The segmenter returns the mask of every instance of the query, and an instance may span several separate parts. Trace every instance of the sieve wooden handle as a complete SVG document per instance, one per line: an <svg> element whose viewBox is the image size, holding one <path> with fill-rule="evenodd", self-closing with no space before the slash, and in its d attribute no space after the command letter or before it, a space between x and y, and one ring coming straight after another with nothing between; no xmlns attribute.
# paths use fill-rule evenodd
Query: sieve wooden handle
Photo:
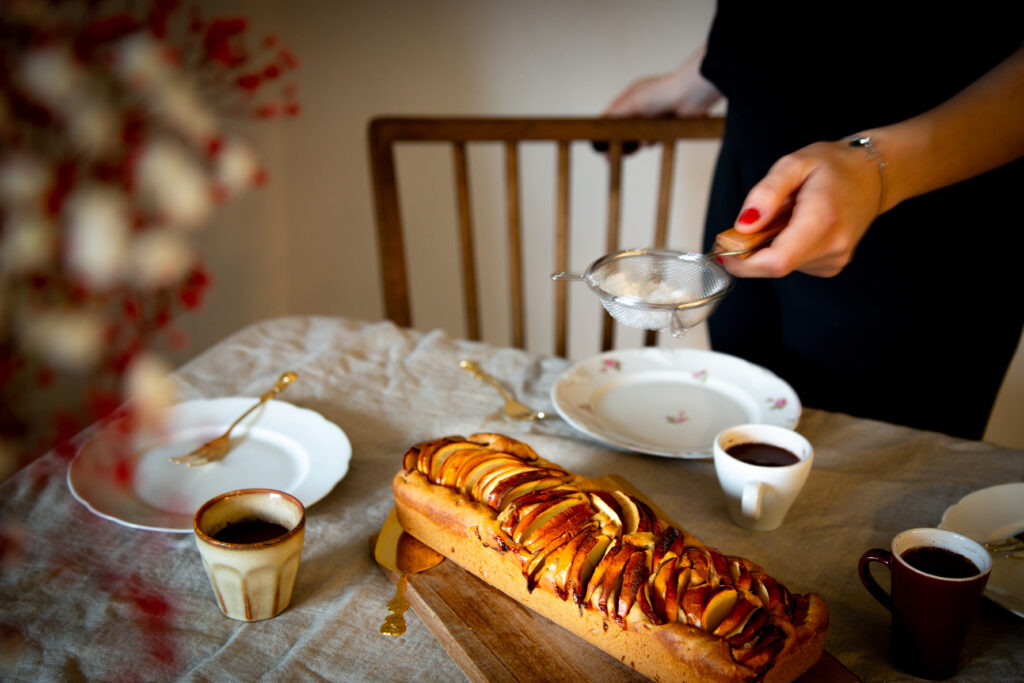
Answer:
<svg viewBox="0 0 1024 683"><path fill-rule="evenodd" d="M734 228L722 232L717 235L713 251L717 253L739 251L744 253L734 255L738 258L749 258L755 249L763 245L772 239L785 227L781 224L767 227L757 233L741 233Z"/></svg>
<svg viewBox="0 0 1024 683"><path fill-rule="evenodd" d="M761 230L755 233L742 233L734 228L729 229L717 234L712 256L721 255L725 252L738 258L749 258L753 251L771 241L787 226L792 215L792 208L788 204L770 223Z"/></svg>

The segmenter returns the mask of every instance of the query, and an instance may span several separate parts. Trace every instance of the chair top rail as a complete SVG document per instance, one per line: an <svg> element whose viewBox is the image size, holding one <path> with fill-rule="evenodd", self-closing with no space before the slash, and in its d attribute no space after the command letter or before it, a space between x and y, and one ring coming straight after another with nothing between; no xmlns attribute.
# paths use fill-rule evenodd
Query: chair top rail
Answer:
<svg viewBox="0 0 1024 683"><path fill-rule="evenodd" d="M550 117L395 117L375 117L369 124L371 137L392 142L411 141L462 141L467 142L532 140L543 141L573 141L577 140L622 141L641 140L655 142L684 138L693 139L712 139L721 137L724 126L723 117L671 118Z"/></svg>

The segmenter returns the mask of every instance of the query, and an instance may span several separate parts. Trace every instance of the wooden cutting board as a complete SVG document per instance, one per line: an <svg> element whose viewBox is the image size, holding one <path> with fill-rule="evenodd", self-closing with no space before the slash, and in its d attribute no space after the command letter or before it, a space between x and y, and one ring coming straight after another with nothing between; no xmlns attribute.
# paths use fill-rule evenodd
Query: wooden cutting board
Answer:
<svg viewBox="0 0 1024 683"><path fill-rule="evenodd" d="M406 595L414 611L469 679L475 682L598 680L605 681L647 681L642 675L580 638L533 612L450 561L446 560L427 571L409 576ZM802 683L846 683L860 680L826 651L815 666L799 679ZM618 488L642 498L628 482L616 475L596 480L610 488ZM382 568L392 582L397 583L398 574ZM382 599L382 621L386 613ZM668 520L663 513L655 508L659 515Z"/></svg>

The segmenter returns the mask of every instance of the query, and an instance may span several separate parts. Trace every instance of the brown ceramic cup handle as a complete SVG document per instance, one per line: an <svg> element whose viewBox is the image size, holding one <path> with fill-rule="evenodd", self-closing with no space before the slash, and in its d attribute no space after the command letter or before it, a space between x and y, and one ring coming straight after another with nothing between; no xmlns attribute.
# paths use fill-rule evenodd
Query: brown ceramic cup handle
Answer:
<svg viewBox="0 0 1024 683"><path fill-rule="evenodd" d="M891 552L880 548L875 548L867 551L861 556L858 566L858 573L863 584L878 602L891 611L892 607L892 596L881 587L870 573L870 562L877 562L885 566L891 573L893 557Z"/></svg>

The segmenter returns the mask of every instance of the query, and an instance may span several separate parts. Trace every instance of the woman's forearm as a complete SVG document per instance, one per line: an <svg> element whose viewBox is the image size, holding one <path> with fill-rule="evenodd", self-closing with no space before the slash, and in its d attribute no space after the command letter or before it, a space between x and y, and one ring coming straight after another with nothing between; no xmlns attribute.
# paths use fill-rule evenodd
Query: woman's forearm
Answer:
<svg viewBox="0 0 1024 683"><path fill-rule="evenodd" d="M1024 46L984 76L938 107L903 122L861 132L872 138L886 165L883 171L886 189L882 210L888 210L902 201L983 173L1024 156Z"/></svg>

